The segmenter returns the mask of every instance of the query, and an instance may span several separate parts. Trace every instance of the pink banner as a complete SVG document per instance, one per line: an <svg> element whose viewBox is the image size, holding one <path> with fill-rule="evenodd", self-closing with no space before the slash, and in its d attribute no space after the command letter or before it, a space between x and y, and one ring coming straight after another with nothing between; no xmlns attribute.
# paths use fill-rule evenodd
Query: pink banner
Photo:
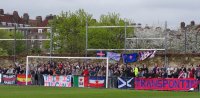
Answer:
<svg viewBox="0 0 200 98"><path fill-rule="evenodd" d="M195 79L170 79L154 78L148 78L150 79L142 78L135 78L135 89L138 90L169 90L182 91L186 91L193 90L198 87L199 81Z"/></svg>

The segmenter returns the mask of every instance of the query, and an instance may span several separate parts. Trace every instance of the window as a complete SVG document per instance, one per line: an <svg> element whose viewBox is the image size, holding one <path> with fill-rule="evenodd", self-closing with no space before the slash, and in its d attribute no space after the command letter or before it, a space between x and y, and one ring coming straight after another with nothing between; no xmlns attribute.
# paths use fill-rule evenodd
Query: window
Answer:
<svg viewBox="0 0 200 98"><path fill-rule="evenodd" d="M47 32L50 33L51 29L47 29Z"/></svg>
<svg viewBox="0 0 200 98"><path fill-rule="evenodd" d="M23 27L23 24L19 24L20 27Z"/></svg>
<svg viewBox="0 0 200 98"><path fill-rule="evenodd" d="M6 22L2 22L2 25L5 26L6 26Z"/></svg>
<svg viewBox="0 0 200 98"><path fill-rule="evenodd" d="M12 23L8 23L8 26L11 27L12 25Z"/></svg>
<svg viewBox="0 0 200 98"><path fill-rule="evenodd" d="M44 31L42 29L38 29L38 33L42 33Z"/></svg>

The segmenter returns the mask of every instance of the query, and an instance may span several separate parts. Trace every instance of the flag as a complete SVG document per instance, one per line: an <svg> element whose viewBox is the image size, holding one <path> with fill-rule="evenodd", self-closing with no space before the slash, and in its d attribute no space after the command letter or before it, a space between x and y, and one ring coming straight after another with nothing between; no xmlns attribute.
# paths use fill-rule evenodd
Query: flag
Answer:
<svg viewBox="0 0 200 98"><path fill-rule="evenodd" d="M152 50L152 53L149 58L151 58L155 57L156 51L155 49L153 52Z"/></svg>
<svg viewBox="0 0 200 98"><path fill-rule="evenodd" d="M105 77L99 77L91 76L89 79L89 85L90 87L94 87L99 88L100 87L104 87Z"/></svg>
<svg viewBox="0 0 200 98"><path fill-rule="evenodd" d="M74 87L87 87L88 85L88 77L78 76L74 76Z"/></svg>
<svg viewBox="0 0 200 98"><path fill-rule="evenodd" d="M155 55L156 51L154 49L153 51L149 51L139 52L139 61L145 60L145 59L149 58L153 58Z"/></svg>
<svg viewBox="0 0 200 98"><path fill-rule="evenodd" d="M104 51L97 51L97 57L106 57L106 52Z"/></svg>
<svg viewBox="0 0 200 98"><path fill-rule="evenodd" d="M24 74L18 74L17 77L17 84L20 85L25 85L26 83L26 75ZM28 85L31 85L31 75L29 73L28 78L28 82L27 80Z"/></svg>
<svg viewBox="0 0 200 98"><path fill-rule="evenodd" d="M124 63L130 63L138 61L137 60L138 54L137 53L133 53L131 54L123 54L123 59Z"/></svg>
<svg viewBox="0 0 200 98"><path fill-rule="evenodd" d="M108 52L107 53L107 57L112 60L119 61L120 59L121 54L120 53Z"/></svg>
<svg viewBox="0 0 200 98"><path fill-rule="evenodd" d="M133 88L134 86L134 79L132 78L130 78L118 77L118 88L122 88L120 89L127 88Z"/></svg>

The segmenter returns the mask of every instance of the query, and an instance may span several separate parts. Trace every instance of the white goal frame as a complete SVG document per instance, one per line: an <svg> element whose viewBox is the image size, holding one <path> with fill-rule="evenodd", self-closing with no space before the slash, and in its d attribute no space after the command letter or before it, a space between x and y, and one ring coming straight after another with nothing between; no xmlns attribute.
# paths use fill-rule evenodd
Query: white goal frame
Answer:
<svg viewBox="0 0 200 98"><path fill-rule="evenodd" d="M26 85L28 85L28 81L27 83L28 79L29 67L29 58L47 58L48 59L50 58L53 59L51 58L60 59L58 58L63 59L95 59L106 60L106 88L108 88L108 72L109 58L107 57L65 57L51 56L27 56L26 59Z"/></svg>

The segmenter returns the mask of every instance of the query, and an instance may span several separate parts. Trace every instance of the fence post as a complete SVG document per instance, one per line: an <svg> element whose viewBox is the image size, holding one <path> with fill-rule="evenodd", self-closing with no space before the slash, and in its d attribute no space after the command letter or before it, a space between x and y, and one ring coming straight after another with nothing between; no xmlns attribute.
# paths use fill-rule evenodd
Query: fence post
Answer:
<svg viewBox="0 0 200 98"><path fill-rule="evenodd" d="M198 84L198 90L200 93L200 84Z"/></svg>

